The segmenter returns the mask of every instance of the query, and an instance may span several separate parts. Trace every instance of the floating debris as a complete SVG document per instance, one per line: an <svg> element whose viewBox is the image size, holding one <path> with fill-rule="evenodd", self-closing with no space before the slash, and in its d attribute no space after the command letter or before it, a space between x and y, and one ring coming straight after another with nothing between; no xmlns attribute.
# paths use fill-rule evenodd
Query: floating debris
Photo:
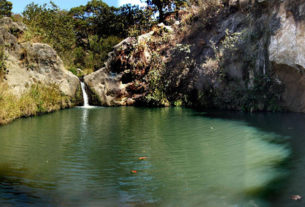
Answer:
<svg viewBox="0 0 305 207"><path fill-rule="evenodd" d="M135 170L131 170L131 174L136 174L138 172Z"/></svg>
<svg viewBox="0 0 305 207"><path fill-rule="evenodd" d="M297 201L302 199L303 198L299 195L293 195L292 194L291 199Z"/></svg>
<svg viewBox="0 0 305 207"><path fill-rule="evenodd" d="M146 157L139 157L139 160L146 160L148 158Z"/></svg>

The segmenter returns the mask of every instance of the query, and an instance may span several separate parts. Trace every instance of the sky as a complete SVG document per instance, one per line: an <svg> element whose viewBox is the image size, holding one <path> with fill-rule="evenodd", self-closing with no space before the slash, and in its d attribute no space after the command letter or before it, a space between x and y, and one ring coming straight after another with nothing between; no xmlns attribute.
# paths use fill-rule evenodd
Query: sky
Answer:
<svg viewBox="0 0 305 207"><path fill-rule="evenodd" d="M28 3L29 4L33 2L39 4L47 3L51 0L10 0L13 4L13 12L16 13L22 13L22 12ZM80 5L84 5L90 0L54 0L52 1L62 9L67 9L67 10L73 7L75 7ZM106 3L111 6L115 6L117 7L127 3L136 4L141 4L141 1L139 0L102 0Z"/></svg>

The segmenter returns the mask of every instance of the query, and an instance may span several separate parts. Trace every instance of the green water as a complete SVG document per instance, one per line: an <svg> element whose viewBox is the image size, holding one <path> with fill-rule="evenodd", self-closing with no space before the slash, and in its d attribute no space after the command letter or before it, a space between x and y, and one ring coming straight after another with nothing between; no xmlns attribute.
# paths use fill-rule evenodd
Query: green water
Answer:
<svg viewBox="0 0 305 207"><path fill-rule="evenodd" d="M127 107L117 108L73 109L33 118L18 120L8 126L0 127L0 206L93 206L156 206L183 207L193 206L216 207L233 207L280 206L286 202L286 206L297 206L289 199L289 195L300 193L294 181L287 179L292 172L299 172L296 167L284 165L294 156L291 138L304 127L300 126L297 131L281 124L285 115L246 115L238 113L220 114L208 114L180 108L150 109ZM139 160L139 157L148 157L144 160ZM290 193L288 186L294 186ZM138 171L133 175L132 170Z"/></svg>

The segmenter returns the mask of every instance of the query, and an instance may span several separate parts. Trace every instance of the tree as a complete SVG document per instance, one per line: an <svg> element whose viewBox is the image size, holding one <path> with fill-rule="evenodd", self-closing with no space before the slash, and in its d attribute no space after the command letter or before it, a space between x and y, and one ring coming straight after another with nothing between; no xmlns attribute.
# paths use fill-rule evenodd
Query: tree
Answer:
<svg viewBox="0 0 305 207"><path fill-rule="evenodd" d="M10 17L12 14L12 8L13 4L9 1L5 0L0 0L0 15L1 17L6 16Z"/></svg>
<svg viewBox="0 0 305 207"><path fill-rule="evenodd" d="M72 8L69 13L72 17L74 21L74 31L76 35L76 42L75 59L74 64L80 67L99 69L107 58L109 53L112 49L112 47L124 38L128 36L130 28L135 30L139 33L150 24L148 22L151 16L137 6L125 5L119 8L111 7L109 6L101 0L91 0L85 5ZM83 59L85 55L86 60Z"/></svg>
<svg viewBox="0 0 305 207"><path fill-rule="evenodd" d="M131 30L133 31L134 35L136 34L138 35L146 31L150 30L152 25L152 21L151 16L152 18L152 13L148 10L143 9L138 6L128 4L125 5L117 9L116 13L117 19L117 24L119 28L120 26L121 35L124 37L129 36Z"/></svg>
<svg viewBox="0 0 305 207"><path fill-rule="evenodd" d="M187 1L185 0L145 0L145 1L149 7L150 7L156 12L158 12L159 18L159 22L163 22L165 19L165 17L166 13L171 12L177 10L181 7L186 4Z"/></svg>
<svg viewBox="0 0 305 207"><path fill-rule="evenodd" d="M104 38L110 35L119 33L120 31L116 30L116 22L115 9L114 7L110 7L105 3L101 0L91 0L84 6L75 7L70 10L70 13L76 21L76 27L80 29L85 29L85 32L98 35L99 39ZM80 34L83 35L85 34Z"/></svg>
<svg viewBox="0 0 305 207"><path fill-rule="evenodd" d="M65 56L66 54L70 54L71 49L75 43L75 37L73 19L66 11L58 9L60 8L52 2L49 4L40 5L32 3L26 6L26 8L23 13L24 21L29 27L28 36L33 39L38 39L46 43L51 44L54 48L61 56Z"/></svg>
<svg viewBox="0 0 305 207"><path fill-rule="evenodd" d="M155 23L152 19L152 10L140 8L137 6L125 5L119 8L109 6L101 0L89 0L87 4L72 8L70 11L62 10L56 5L52 1L48 4L41 5L32 3L27 6L23 13L23 20L29 28L25 36L27 40L31 40L48 43L57 51L64 61L65 65L71 68L93 69L95 70L101 68L107 58L109 53L115 45L130 34L138 35L150 29L152 22Z"/></svg>

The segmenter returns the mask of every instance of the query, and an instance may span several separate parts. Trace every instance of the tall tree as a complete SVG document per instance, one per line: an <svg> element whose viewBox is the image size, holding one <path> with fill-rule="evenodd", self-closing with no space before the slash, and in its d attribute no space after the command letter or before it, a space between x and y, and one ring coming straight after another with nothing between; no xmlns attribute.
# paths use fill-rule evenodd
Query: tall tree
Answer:
<svg viewBox="0 0 305 207"><path fill-rule="evenodd" d="M42 41L50 44L61 54L69 52L75 43L75 37L73 19L66 11L58 9L60 8L52 2L49 4L40 5L32 3L26 6L25 10L23 12L24 22L29 26L31 33L28 33L34 36L32 38L38 38Z"/></svg>
<svg viewBox="0 0 305 207"><path fill-rule="evenodd" d="M145 1L149 7L153 9L156 12L158 12L159 18L159 22L163 22L165 20L165 16L167 12L171 12L178 9L185 4L186 4L186 0L145 0Z"/></svg>
<svg viewBox="0 0 305 207"><path fill-rule="evenodd" d="M9 16L9 18L12 14L12 8L13 4L9 1L5 0L0 0L0 17L7 16Z"/></svg>
<svg viewBox="0 0 305 207"><path fill-rule="evenodd" d="M152 13L148 10L143 9L138 6L128 4L125 5L117 9L116 13L117 19L117 24L120 29L122 37L125 37L129 35L130 30L133 30L137 32L137 34L140 34L150 29L153 22L152 21L151 16L152 18Z"/></svg>
<svg viewBox="0 0 305 207"><path fill-rule="evenodd" d="M77 20L77 24L76 26L80 29L82 28L87 30L86 33L94 33L98 35L100 39L101 38L111 35L117 32L120 32L115 29L116 25L116 21L115 23L116 18L115 13L114 13L116 9L114 7L110 7L105 3L101 0L90 0L85 6L81 6L73 8L70 10L70 14Z"/></svg>

